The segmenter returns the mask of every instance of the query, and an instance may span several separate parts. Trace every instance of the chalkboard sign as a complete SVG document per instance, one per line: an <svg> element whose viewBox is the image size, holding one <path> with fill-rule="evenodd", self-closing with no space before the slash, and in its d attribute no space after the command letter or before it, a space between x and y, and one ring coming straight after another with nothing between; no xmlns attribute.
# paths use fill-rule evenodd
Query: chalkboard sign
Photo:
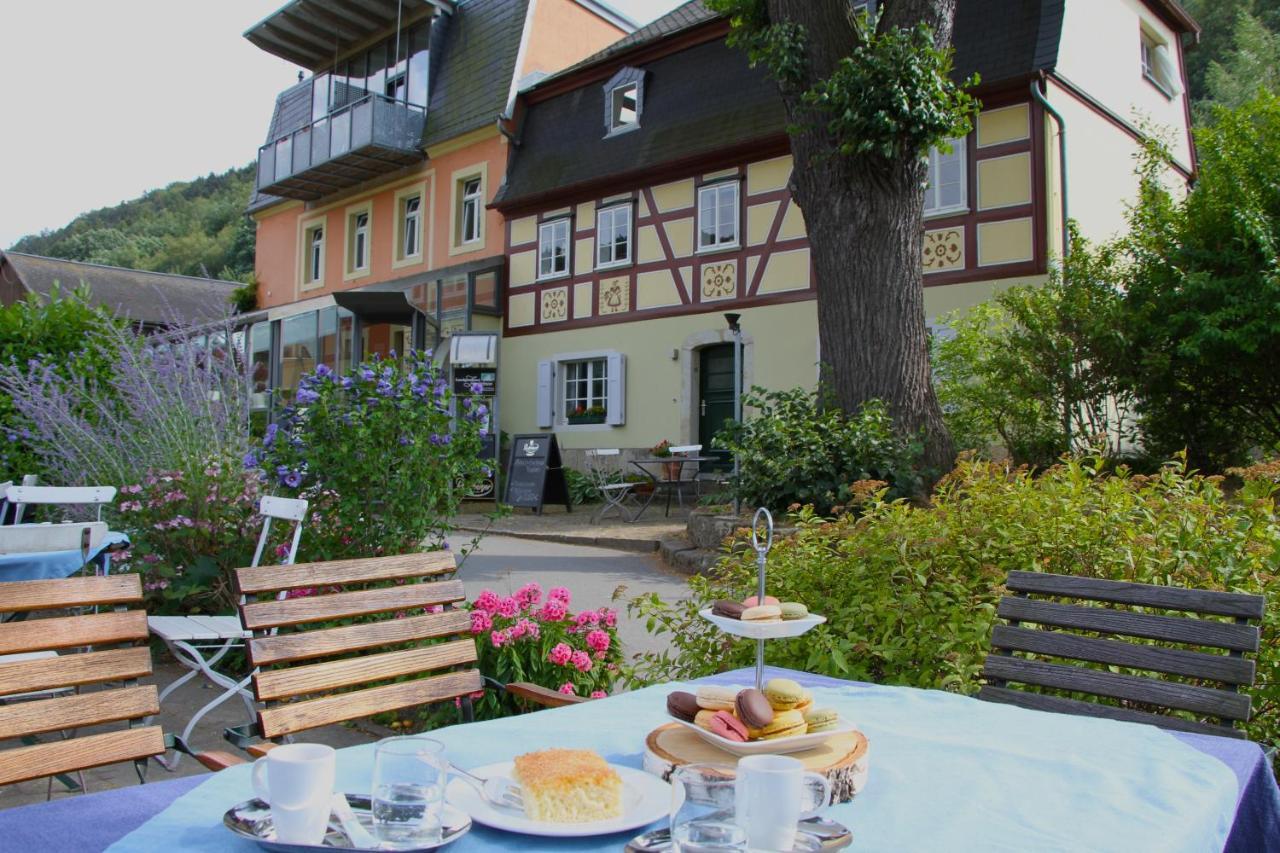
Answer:
<svg viewBox="0 0 1280 853"><path fill-rule="evenodd" d="M572 510L557 440L553 434L540 434L517 435L512 438L506 485L505 503L511 506L532 508L540 515L545 502L564 503L567 511Z"/></svg>

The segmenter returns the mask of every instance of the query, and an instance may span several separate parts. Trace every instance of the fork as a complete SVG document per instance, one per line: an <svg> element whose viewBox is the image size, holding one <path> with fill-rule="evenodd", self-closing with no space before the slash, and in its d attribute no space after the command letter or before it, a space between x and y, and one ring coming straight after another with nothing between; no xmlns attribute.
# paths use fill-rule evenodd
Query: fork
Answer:
<svg viewBox="0 0 1280 853"><path fill-rule="evenodd" d="M452 769L471 782L488 802L495 806L523 809L523 802L520 789L512 780L506 777L491 777L487 779L481 778L462 768L455 765Z"/></svg>

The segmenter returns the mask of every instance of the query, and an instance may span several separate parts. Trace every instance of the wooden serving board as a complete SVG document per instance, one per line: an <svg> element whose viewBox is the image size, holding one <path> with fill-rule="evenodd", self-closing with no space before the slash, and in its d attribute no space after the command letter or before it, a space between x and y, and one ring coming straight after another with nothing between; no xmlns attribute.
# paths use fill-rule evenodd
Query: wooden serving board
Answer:
<svg viewBox="0 0 1280 853"><path fill-rule="evenodd" d="M802 761L807 769L825 776L832 784L832 803L848 802L864 787L868 774L868 740L860 731L834 734L818 747L789 755ZM668 781L674 769L684 764L698 763L737 764L738 757L707 742L694 733L676 723L668 723L650 732L646 739L644 769Z"/></svg>

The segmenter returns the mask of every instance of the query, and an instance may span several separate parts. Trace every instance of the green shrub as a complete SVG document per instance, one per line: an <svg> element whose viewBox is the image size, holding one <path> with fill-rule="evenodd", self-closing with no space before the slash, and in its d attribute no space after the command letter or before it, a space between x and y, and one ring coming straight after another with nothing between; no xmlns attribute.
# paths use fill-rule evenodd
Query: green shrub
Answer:
<svg viewBox="0 0 1280 853"><path fill-rule="evenodd" d="M1280 740L1280 650L1272 636L1280 620L1278 483L1257 478L1229 498L1216 478L1189 474L1181 462L1168 464L1154 476L1132 475L1123 468L1107 472L1096 458L1076 458L1046 470L1040 477L987 462L964 460L940 483L930 507L873 496L860 516L827 520L806 509L797 515L798 533L776 543L768 562L768 592L782 599L804 601L830 621L800 638L769 643L767 663L843 678L973 693L976 689L1004 579L1011 570L1041 571L1266 595L1268 601L1249 737L1270 744ZM755 590L754 554L747 552L724 557L708 577L693 577L688 601L663 602L654 594L641 595L628 605L656 633L669 634L670 648L644 654L627 676L634 684L695 677L752 663L755 646L717 632L696 611L718 597L742 598Z"/></svg>
<svg viewBox="0 0 1280 853"><path fill-rule="evenodd" d="M756 409L756 415L743 423L730 422L717 437L715 446L729 450L740 459L740 477L732 489L745 506L763 505L779 511L793 504L812 504L820 514L848 505L854 496L850 486L856 481L882 480L888 483L894 496L914 494L922 483L917 467L921 446L896 434L886 407L879 401L870 402L852 416L825 400L821 392L801 389L774 392L755 386L744 398L744 406Z"/></svg>

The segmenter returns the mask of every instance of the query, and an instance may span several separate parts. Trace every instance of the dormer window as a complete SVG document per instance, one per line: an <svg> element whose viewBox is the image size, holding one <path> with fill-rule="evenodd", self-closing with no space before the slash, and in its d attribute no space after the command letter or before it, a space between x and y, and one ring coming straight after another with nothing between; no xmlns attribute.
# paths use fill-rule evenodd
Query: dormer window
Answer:
<svg viewBox="0 0 1280 853"><path fill-rule="evenodd" d="M644 85L644 72L637 68L623 67L603 87L605 105L605 136L609 137L639 128L643 109Z"/></svg>

